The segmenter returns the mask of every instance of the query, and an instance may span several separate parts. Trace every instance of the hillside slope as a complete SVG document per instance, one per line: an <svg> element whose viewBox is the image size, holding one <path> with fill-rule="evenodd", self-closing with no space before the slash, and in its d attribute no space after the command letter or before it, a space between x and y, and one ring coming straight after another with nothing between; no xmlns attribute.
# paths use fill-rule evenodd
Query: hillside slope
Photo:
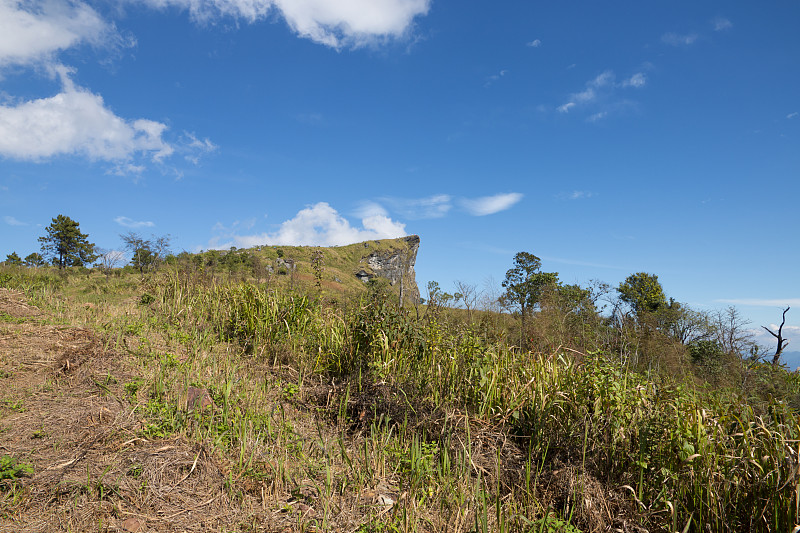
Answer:
<svg viewBox="0 0 800 533"><path fill-rule="evenodd" d="M313 263L314 253L321 253L321 283L324 290L343 293L363 290L371 279L380 278L388 280L393 292L400 295L401 291L407 303L418 302L420 294L416 281L414 268L420 243L419 235L410 235L403 238L374 240L343 246L327 247L305 246L259 246L247 249L234 249L230 251L210 251L197 255L208 265L246 263L256 278L280 285L298 284L311 285L316 282L316 272Z"/></svg>

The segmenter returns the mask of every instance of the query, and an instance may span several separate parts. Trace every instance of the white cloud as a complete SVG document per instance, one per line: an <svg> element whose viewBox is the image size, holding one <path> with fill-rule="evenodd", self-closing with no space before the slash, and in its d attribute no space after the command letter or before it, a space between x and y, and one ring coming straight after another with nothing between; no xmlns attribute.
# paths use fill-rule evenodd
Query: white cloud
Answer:
<svg viewBox="0 0 800 533"><path fill-rule="evenodd" d="M155 223L151 221L136 221L128 217L124 216L119 216L113 219L118 224L125 227L130 228L155 227Z"/></svg>
<svg viewBox="0 0 800 533"><path fill-rule="evenodd" d="M734 26L731 21L725 18L721 17L716 17L712 22L713 27L715 31L722 31L730 29Z"/></svg>
<svg viewBox="0 0 800 533"><path fill-rule="evenodd" d="M64 155L75 155L113 163L106 173L122 175L141 174L145 168L137 159L146 159L160 163L177 151L185 155L187 160L197 163L200 155L215 150L216 146L207 139L201 140L188 132L181 141L173 144L163 139L167 126L163 123L147 119L130 120L118 116L106 106L103 97L77 85L72 80L74 70L57 62L58 53L84 44L113 49L135 44L135 40L118 33L114 25L106 21L86 2L79 0L0 0L0 66L21 65L34 68L36 72L46 72L60 81L61 91L53 96L28 100L5 98L0 106L0 157L37 161Z"/></svg>
<svg viewBox="0 0 800 533"><path fill-rule="evenodd" d="M540 47L542 43L541 40L537 39L527 43L527 46L531 47L536 48Z"/></svg>
<svg viewBox="0 0 800 533"><path fill-rule="evenodd" d="M797 117L800 113L796 112L791 112L793 113L789 113L786 117L788 119L793 119Z"/></svg>
<svg viewBox="0 0 800 533"><path fill-rule="evenodd" d="M6 223L7 224L13 226L27 226L28 224L24 222L17 220L15 217L11 216L4 216L3 218Z"/></svg>
<svg viewBox="0 0 800 533"><path fill-rule="evenodd" d="M128 159L137 154L147 154L155 161L160 161L173 153L174 148L161 138L167 126L162 123L145 119L129 121L117 116L106 107L102 97L74 85L70 78L71 71L64 66L55 66L55 70L61 80L63 91L53 97L32 100L9 106L0 106L0 155L16 159L35 160L61 155L79 154L94 160L118 161Z"/></svg>
<svg viewBox="0 0 800 533"><path fill-rule="evenodd" d="M116 31L113 25L108 23L90 6L80 1L66 2L47 0L22 1L18 0L0 0L0 66L12 64L27 64L51 59L57 52L86 43L95 46L123 45L132 43L124 40Z"/></svg>
<svg viewBox="0 0 800 533"><path fill-rule="evenodd" d="M492 214L509 209L524 198L522 193L506 193L471 199L463 199L459 202L466 211L475 216L483 216Z"/></svg>
<svg viewBox="0 0 800 533"><path fill-rule="evenodd" d="M373 43L381 39L402 37L408 33L415 17L427 14L431 0L142 0L147 4L159 8L174 6L189 10L194 19L204 23L221 16L241 18L251 22L268 18L274 9L280 13L291 29L302 37L339 49L343 46L361 46Z"/></svg>
<svg viewBox="0 0 800 533"><path fill-rule="evenodd" d="M300 35L321 43L336 46L346 43L356 45L367 43L373 37L400 37L407 31L416 16L428 14L430 0L276 0L276 4L290 26Z"/></svg>
<svg viewBox="0 0 800 533"><path fill-rule="evenodd" d="M646 86L646 76L642 73L634 73L631 77L627 79L622 82L622 87L629 87L640 88Z"/></svg>
<svg viewBox="0 0 800 533"><path fill-rule="evenodd" d="M683 35L670 32L663 35L661 39L663 43L673 46L688 46L694 44L698 38L698 35L693 33Z"/></svg>
<svg viewBox="0 0 800 533"><path fill-rule="evenodd" d="M355 210L354 214L358 217L363 219L368 217L375 216L388 216L388 213L384 207L377 203L372 201L365 201Z"/></svg>
<svg viewBox="0 0 800 533"><path fill-rule="evenodd" d="M339 246L369 240L401 237L406 235L405 224L397 222L382 214L373 214L362 218L360 227L355 227L327 203L321 202L302 210L293 218L282 223L276 232L245 236L231 235L232 244L214 246L225 249L233 245L240 247L250 247L260 245L294 245Z"/></svg>

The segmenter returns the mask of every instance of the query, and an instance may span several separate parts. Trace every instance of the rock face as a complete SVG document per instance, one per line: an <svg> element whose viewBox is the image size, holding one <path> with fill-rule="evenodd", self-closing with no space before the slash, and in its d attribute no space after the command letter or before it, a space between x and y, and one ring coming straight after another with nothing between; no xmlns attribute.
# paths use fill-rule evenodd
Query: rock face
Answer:
<svg viewBox="0 0 800 533"><path fill-rule="evenodd" d="M411 235L399 240L402 246L375 250L368 254L363 256L359 264L361 268L355 275L365 283L376 276L388 279L391 285L400 287L402 298L406 303L415 303L419 301L420 293L416 283L414 267L420 243L420 237L416 235ZM365 248L371 248L370 243L364 243ZM371 241L378 245L381 241Z"/></svg>

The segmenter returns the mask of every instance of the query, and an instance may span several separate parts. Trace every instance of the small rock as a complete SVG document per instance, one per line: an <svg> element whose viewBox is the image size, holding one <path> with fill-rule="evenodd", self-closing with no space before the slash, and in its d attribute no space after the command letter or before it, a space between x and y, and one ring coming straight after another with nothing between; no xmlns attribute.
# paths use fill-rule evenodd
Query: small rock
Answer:
<svg viewBox="0 0 800 533"><path fill-rule="evenodd" d="M143 525L143 521L139 519L134 517L130 517L121 523L121 527L126 531L132 533L136 533L142 530Z"/></svg>
<svg viewBox="0 0 800 533"><path fill-rule="evenodd" d="M200 411L204 411L208 408L214 409L216 407L207 390L189 386L187 392L187 410L191 412L192 411L199 407Z"/></svg>
<svg viewBox="0 0 800 533"><path fill-rule="evenodd" d="M387 495L383 494L378 494L376 498L376 504L389 507L395 505L395 500Z"/></svg>

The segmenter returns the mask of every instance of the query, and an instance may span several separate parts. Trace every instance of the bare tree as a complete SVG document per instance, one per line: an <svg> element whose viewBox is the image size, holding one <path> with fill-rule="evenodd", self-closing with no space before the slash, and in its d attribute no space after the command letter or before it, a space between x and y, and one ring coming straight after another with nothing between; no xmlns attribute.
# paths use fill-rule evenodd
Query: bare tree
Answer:
<svg viewBox="0 0 800 533"><path fill-rule="evenodd" d="M501 308L499 301L501 292L497 282L492 276L489 276L484 279L483 283L484 289L481 291L479 301L480 308L485 311L500 312Z"/></svg>
<svg viewBox="0 0 800 533"><path fill-rule="evenodd" d="M460 298L464 304L468 314L469 321L472 322L472 311L476 306L478 300L481 295L474 284L470 284L460 280L456 280L455 283L456 292L460 294Z"/></svg>
<svg viewBox="0 0 800 533"><path fill-rule="evenodd" d="M99 254L98 262L100 269L105 275L108 280L111 272L121 264L123 263L125 257L123 252L114 250L96 249Z"/></svg>
<svg viewBox="0 0 800 533"><path fill-rule="evenodd" d="M131 231L126 234L121 234L120 236L127 250L132 253L131 265L138 269L143 276L145 271L154 270L163 262L169 252L170 240L171 239L169 235L158 237L153 235L151 240L146 239L137 233Z"/></svg>
<svg viewBox="0 0 800 533"><path fill-rule="evenodd" d="M782 329L785 324L785 316L790 308L789 305L783 312L781 325L778 328L777 334L771 330L764 326L761 327L765 330L777 340L777 348L772 360L772 365L777 365L780 359L780 356L783 351L785 347L789 342L789 340L783 338L782 333Z"/></svg>
<svg viewBox="0 0 800 533"><path fill-rule="evenodd" d="M730 353L737 354L742 357L751 352L754 344L752 331L747 329L748 324L735 307L731 306L723 311L717 311L716 315L712 317L710 326L714 329L718 343L726 353Z"/></svg>

